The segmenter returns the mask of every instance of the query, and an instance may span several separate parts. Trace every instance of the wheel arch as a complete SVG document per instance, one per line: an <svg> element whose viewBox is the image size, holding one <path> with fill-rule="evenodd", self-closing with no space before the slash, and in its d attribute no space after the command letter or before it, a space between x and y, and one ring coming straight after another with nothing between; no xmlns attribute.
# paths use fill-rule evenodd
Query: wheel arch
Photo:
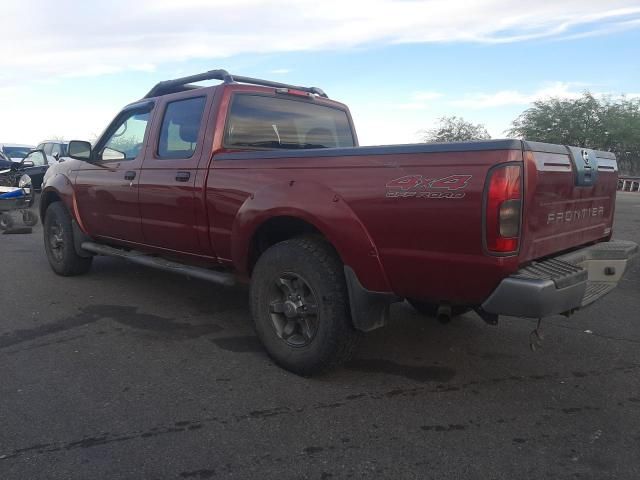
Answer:
<svg viewBox="0 0 640 480"><path fill-rule="evenodd" d="M73 189L71 181L64 175L58 174L46 182L47 184L40 194L39 211L41 221L44 225L44 216L49 205L55 202L62 202L69 212L73 220L78 224L82 231L86 231L79 217L78 213L75 193Z"/></svg>
<svg viewBox="0 0 640 480"><path fill-rule="evenodd" d="M50 204L61 201L63 200L57 191L51 188L47 188L41 192L39 204L39 213L41 221L44 222L44 216L46 211Z"/></svg>
<svg viewBox="0 0 640 480"><path fill-rule="evenodd" d="M312 182L291 182L263 188L247 199L238 211L232 229L232 261L240 273L250 275L253 267L265 247L294 236L312 233L320 235L330 243L338 254L344 265L352 269L366 288L373 291L387 292L391 290L375 244L365 227L354 212L340 195L323 185Z"/></svg>
<svg viewBox="0 0 640 480"><path fill-rule="evenodd" d="M280 242L299 236L307 234L320 236L327 240L326 235L322 232L313 224L297 216L285 215L277 215L267 219L256 228L251 238L248 246L247 261L247 271L251 273L260 256L270 247Z"/></svg>

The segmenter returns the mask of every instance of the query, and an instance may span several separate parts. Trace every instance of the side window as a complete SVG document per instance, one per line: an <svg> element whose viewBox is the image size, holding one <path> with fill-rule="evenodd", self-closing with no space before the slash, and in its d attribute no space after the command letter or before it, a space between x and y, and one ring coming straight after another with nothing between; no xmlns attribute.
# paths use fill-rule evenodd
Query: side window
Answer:
<svg viewBox="0 0 640 480"><path fill-rule="evenodd" d="M37 167L46 165L48 163L46 158L41 151L34 151L23 160L24 161L30 161Z"/></svg>
<svg viewBox="0 0 640 480"><path fill-rule="evenodd" d="M44 146L44 151L46 155L52 155L53 144L51 143L45 143Z"/></svg>
<svg viewBox="0 0 640 480"><path fill-rule="evenodd" d="M193 154L197 146L197 141L204 109L206 101L206 97L199 97L180 100L169 103L166 108L161 128L158 149L158 156L162 158L183 159L190 158Z"/></svg>
<svg viewBox="0 0 640 480"><path fill-rule="evenodd" d="M60 157L62 154L61 149L61 145L59 144L52 144L52 146L51 155L55 155L57 153Z"/></svg>
<svg viewBox="0 0 640 480"><path fill-rule="evenodd" d="M150 115L149 111L140 112L133 111L119 122L114 131L108 139L100 152L99 157L102 160L132 160L136 158L142 149L144 138Z"/></svg>

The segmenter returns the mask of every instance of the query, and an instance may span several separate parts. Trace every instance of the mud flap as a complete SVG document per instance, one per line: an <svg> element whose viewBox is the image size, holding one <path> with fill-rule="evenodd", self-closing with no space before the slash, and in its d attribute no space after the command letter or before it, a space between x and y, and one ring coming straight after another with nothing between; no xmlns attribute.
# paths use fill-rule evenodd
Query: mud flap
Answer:
<svg viewBox="0 0 640 480"><path fill-rule="evenodd" d="M396 295L390 292L378 292L370 291L363 287L354 271L350 267L346 266L344 268L350 303L350 308L353 325L355 329L365 332L371 331L384 326L388 323L390 304L403 300Z"/></svg>
<svg viewBox="0 0 640 480"><path fill-rule="evenodd" d="M73 232L74 248L78 256L85 258L89 258L94 256L94 254L86 250L81 247L82 243L92 241L92 239L83 232L76 221L72 218L72 228Z"/></svg>

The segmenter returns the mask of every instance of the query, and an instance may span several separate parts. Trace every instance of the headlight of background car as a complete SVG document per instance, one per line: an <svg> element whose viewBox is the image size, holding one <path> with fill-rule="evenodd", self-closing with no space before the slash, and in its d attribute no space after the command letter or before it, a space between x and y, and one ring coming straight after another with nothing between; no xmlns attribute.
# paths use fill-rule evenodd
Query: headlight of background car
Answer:
<svg viewBox="0 0 640 480"><path fill-rule="evenodd" d="M31 187L32 181L29 175L25 174L23 175L22 175L19 181L18 186L20 188L24 188Z"/></svg>

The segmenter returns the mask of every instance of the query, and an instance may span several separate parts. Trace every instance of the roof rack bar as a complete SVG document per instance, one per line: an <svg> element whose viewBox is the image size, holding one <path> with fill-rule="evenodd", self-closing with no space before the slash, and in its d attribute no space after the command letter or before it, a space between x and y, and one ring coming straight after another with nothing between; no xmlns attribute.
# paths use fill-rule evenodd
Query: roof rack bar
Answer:
<svg viewBox="0 0 640 480"><path fill-rule="evenodd" d="M172 91L178 87L182 87L190 83L208 80L222 80L226 83L232 83L233 79L227 71L222 69L218 69L216 70L212 70L202 73L175 79L162 81L158 83L146 94L144 98L148 98L162 95Z"/></svg>
<svg viewBox="0 0 640 480"><path fill-rule="evenodd" d="M224 69L217 69L194 75L159 82L146 94L144 98L149 98L184 90L194 88L190 83L198 82L208 80L221 80L225 83L232 83L237 82L279 88L287 88L294 89L318 95L325 98L328 98L327 94L321 89L317 87L304 87L266 80L242 76L233 76Z"/></svg>
<svg viewBox="0 0 640 480"><path fill-rule="evenodd" d="M279 88L287 88L294 89L318 95L325 98L328 98L327 94L321 89L317 87L306 87L265 80L249 77L241 76L237 76L233 75L233 80L237 82L258 85Z"/></svg>

